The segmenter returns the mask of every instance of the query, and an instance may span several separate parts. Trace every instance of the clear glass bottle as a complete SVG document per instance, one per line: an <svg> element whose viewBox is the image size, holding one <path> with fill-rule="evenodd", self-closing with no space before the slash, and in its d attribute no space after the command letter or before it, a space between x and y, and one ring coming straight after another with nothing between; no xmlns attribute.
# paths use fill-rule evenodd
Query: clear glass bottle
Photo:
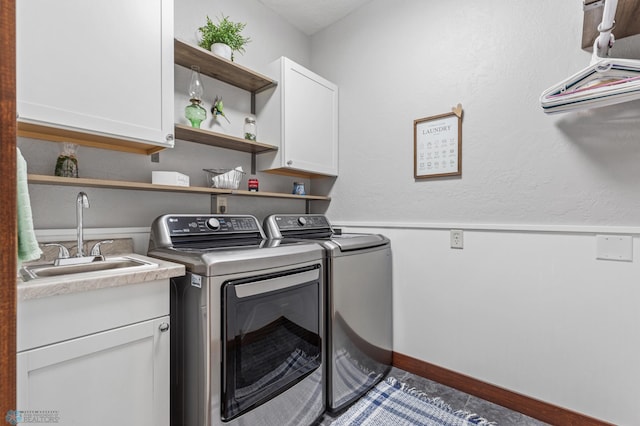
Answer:
<svg viewBox="0 0 640 426"><path fill-rule="evenodd" d="M244 129L244 139L254 141L256 141L257 135L257 128L256 121L254 117L249 116L245 118Z"/></svg>
<svg viewBox="0 0 640 426"><path fill-rule="evenodd" d="M78 163L76 155L78 145L65 142L61 152L57 159L54 174L56 176L78 178Z"/></svg>
<svg viewBox="0 0 640 426"><path fill-rule="evenodd" d="M206 109L200 105L204 91L200 76L199 67L195 65L191 67L192 71L189 87L190 102L192 103L185 108L185 116L194 128L200 128L200 123L206 119Z"/></svg>

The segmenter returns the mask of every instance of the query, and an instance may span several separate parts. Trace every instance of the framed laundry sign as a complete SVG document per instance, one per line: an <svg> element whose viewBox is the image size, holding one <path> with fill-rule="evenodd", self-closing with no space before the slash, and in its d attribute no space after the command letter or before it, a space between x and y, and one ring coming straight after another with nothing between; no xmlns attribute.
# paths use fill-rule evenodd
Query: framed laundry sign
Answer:
<svg viewBox="0 0 640 426"><path fill-rule="evenodd" d="M456 107L452 108L452 112L414 120L414 179L461 175L462 141L462 107L459 103Z"/></svg>

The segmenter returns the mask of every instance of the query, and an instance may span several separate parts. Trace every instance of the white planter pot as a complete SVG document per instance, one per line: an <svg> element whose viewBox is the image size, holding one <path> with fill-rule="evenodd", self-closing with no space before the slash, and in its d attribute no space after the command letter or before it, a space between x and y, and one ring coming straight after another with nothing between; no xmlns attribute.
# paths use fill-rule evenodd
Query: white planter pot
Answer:
<svg viewBox="0 0 640 426"><path fill-rule="evenodd" d="M216 55L220 56L228 60L231 60L232 56L232 52L231 48L227 45L223 43L215 43L211 45L211 52Z"/></svg>

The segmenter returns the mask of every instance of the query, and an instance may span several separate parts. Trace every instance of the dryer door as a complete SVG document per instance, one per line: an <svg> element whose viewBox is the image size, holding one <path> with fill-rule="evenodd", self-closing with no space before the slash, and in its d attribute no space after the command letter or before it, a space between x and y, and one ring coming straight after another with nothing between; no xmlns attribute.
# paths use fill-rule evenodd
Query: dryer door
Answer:
<svg viewBox="0 0 640 426"><path fill-rule="evenodd" d="M223 311L222 316L222 417L224 421L230 420L268 401L291 387L320 367L322 348L321 334L322 330L321 315L321 266L317 264L307 267L278 273L225 282L222 288Z"/></svg>

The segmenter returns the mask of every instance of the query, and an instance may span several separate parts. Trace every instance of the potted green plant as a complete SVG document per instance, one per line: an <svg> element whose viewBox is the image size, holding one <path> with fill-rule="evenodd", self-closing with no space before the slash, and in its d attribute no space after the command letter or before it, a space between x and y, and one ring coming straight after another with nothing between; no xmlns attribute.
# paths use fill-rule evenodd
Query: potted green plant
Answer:
<svg viewBox="0 0 640 426"><path fill-rule="evenodd" d="M207 24L198 28L201 35L199 46L227 59L233 60L233 52L237 52L244 53L244 45L250 41L250 37L244 37L241 33L247 23L231 22L228 17L223 15L218 20L218 24L213 23L207 15Z"/></svg>

